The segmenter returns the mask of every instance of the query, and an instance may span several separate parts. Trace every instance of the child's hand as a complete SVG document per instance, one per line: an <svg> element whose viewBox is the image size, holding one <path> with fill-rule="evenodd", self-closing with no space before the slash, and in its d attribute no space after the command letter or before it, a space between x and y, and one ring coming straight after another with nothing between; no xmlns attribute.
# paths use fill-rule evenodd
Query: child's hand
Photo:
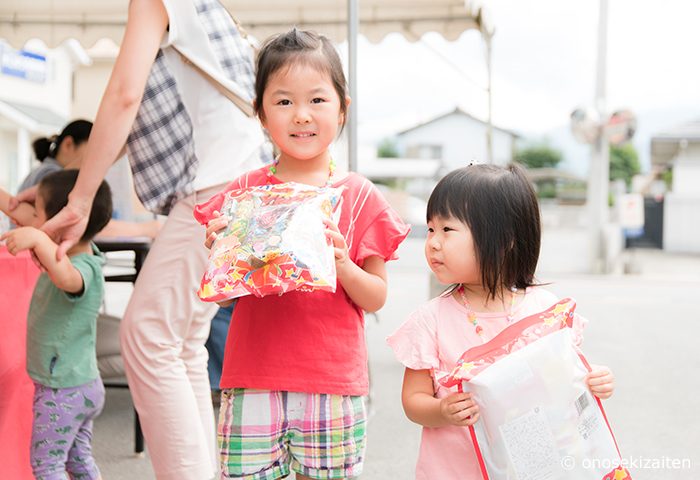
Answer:
<svg viewBox="0 0 700 480"><path fill-rule="evenodd" d="M324 219L326 237L334 247L335 261L337 270L341 269L348 262L350 262L348 254L348 247L345 239L338 227L334 222L328 219Z"/></svg>
<svg viewBox="0 0 700 480"><path fill-rule="evenodd" d="M606 399L612 396L615 387L614 382L614 376L610 369L606 366L600 365L591 365L591 371L586 378L587 384L592 394L601 399Z"/></svg>
<svg viewBox="0 0 700 480"><path fill-rule="evenodd" d="M440 412L443 417L449 424L457 426L471 426L478 420L479 414L479 407L473 400L470 393L463 393L453 393L448 396L441 399L440 404Z"/></svg>
<svg viewBox="0 0 700 480"><path fill-rule="evenodd" d="M207 224L205 242L205 246L210 249L213 243L218 237L218 232L226 228L229 218L225 216L221 216L220 212L215 210L213 213L214 218L211 219Z"/></svg>
<svg viewBox="0 0 700 480"><path fill-rule="evenodd" d="M16 255L24 250L31 249L35 247L41 232L35 228L31 227L21 227L5 233L0 239L5 241L7 249L12 255Z"/></svg>

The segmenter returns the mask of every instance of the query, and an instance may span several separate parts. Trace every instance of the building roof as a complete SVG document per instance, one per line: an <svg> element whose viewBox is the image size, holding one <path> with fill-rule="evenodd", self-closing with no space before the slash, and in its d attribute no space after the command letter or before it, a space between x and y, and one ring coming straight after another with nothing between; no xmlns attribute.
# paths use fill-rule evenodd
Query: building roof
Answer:
<svg viewBox="0 0 700 480"><path fill-rule="evenodd" d="M651 161L652 165L668 165L676 158L682 149L686 148L688 144L693 144L700 143L700 118L692 121L681 124L675 127L652 136L651 141Z"/></svg>
<svg viewBox="0 0 700 480"><path fill-rule="evenodd" d="M475 121L487 126L487 122L481 119L476 117L460 107L458 106L452 110L438 115L426 121L424 121L397 133L398 136L401 136L447 117L455 114L465 116ZM493 129L503 132L516 138L521 136L511 130L506 129L493 125Z"/></svg>
<svg viewBox="0 0 700 480"><path fill-rule="evenodd" d="M11 102L0 100L0 125L7 124L21 127L34 134L45 134L54 133L65 125L67 119L46 108L19 104Z"/></svg>
<svg viewBox="0 0 700 480"><path fill-rule="evenodd" d="M440 160L436 159L394 158L373 158L358 156L358 173L359 173L373 180L386 179L395 179L402 178L406 179L417 178L437 178L442 165Z"/></svg>
<svg viewBox="0 0 700 480"><path fill-rule="evenodd" d="M586 181L586 179L567 171L556 168L527 168L526 173L529 179L534 182L545 180L562 180L584 182Z"/></svg>

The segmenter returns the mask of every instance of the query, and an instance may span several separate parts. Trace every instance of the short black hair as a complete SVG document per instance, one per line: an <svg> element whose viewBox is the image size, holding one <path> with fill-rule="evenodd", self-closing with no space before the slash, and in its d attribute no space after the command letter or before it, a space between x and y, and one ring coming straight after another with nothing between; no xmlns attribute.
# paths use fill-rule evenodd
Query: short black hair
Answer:
<svg viewBox="0 0 700 480"><path fill-rule="evenodd" d="M504 288L508 289L513 287L521 289L535 285L534 276L539 256L541 241L541 230L539 206L536 194L522 167L514 164L504 167L482 164L460 168L451 172L441 179L431 194L427 207L427 221L437 217L457 219L469 227L473 238L477 260L481 271L482 283L493 299Z"/></svg>
<svg viewBox="0 0 700 480"><path fill-rule="evenodd" d="M67 169L52 173L43 178L39 184L38 193L44 201L45 212L48 220L56 215L68 202L68 196L75 185L78 175L78 169ZM111 190L107 182L103 180L96 193L85 232L80 241L90 241L105 227L112 217L112 197Z"/></svg>
<svg viewBox="0 0 700 480"><path fill-rule="evenodd" d="M334 88L340 100L340 108L343 118L343 128L347 117L347 106L346 102L347 90L347 84L340 58L333 44L327 37L310 30L300 30L295 27L285 32L277 34L267 39L258 53L256 62L255 99L254 106L256 113L261 119L265 121L265 114L262 105L264 92L271 77L280 70L288 68L296 62L313 66L321 72L328 73Z"/></svg>

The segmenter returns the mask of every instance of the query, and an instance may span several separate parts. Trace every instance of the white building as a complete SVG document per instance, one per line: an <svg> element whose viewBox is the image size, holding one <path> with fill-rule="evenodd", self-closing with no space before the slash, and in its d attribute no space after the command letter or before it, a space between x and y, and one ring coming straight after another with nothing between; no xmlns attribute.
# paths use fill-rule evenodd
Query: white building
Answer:
<svg viewBox="0 0 700 480"><path fill-rule="evenodd" d="M487 134L488 124L458 107L450 112L438 116L430 120L399 132L396 137L398 149L402 157L419 158L441 159L444 173L468 164L472 162L481 163L488 162ZM512 161L514 153L514 143L519 136L513 132L493 126L493 163L500 165L505 165Z"/></svg>
<svg viewBox="0 0 700 480"><path fill-rule="evenodd" d="M663 221L663 242L664 250L676 252L685 252L700 253L700 119L653 136L651 143L651 161L653 167L673 167L673 184L671 190L665 195Z"/></svg>
<svg viewBox="0 0 700 480"><path fill-rule="evenodd" d="M34 137L55 134L70 120L73 96L73 72L80 65L89 63L89 58L76 41L67 41L57 48L48 50L40 41L29 41L22 50L16 50L0 40L0 185L13 193L19 182L32 168L33 153L31 149L31 141Z"/></svg>

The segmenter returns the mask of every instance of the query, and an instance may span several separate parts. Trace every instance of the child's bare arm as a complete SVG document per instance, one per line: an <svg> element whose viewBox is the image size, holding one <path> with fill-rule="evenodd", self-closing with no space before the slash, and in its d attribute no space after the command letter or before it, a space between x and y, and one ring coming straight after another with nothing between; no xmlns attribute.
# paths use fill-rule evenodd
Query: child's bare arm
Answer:
<svg viewBox="0 0 700 480"><path fill-rule="evenodd" d="M387 293L387 277L384 259L376 256L366 258L361 268L348 259L342 267L336 263L338 281L342 284L343 288L353 302L367 312L374 312L383 307L386 301Z"/></svg>
<svg viewBox="0 0 700 480"><path fill-rule="evenodd" d="M24 202L20 203L18 207L13 210L10 210L10 201L12 197L8 192L0 188L0 210L13 220L14 223L21 226L30 225L33 221L35 214L35 209L31 204Z"/></svg>
<svg viewBox="0 0 700 480"><path fill-rule="evenodd" d="M373 312L378 310L385 304L387 293L386 269L384 259L378 256L371 256L365 259L361 268L348 257L348 247L345 239L335 223L329 220L324 220L326 227L326 236L333 244L335 255L337 279L342 284L343 288L353 302L367 312Z"/></svg>
<svg viewBox="0 0 700 480"><path fill-rule="evenodd" d="M83 280L81 274L72 264L66 255L60 261L56 260L56 251L59 247L42 231L33 227L21 227L6 233L0 239L5 240L9 252L14 255L22 251L31 249L41 264L46 270L53 283L60 289L69 293L77 294L83 291Z"/></svg>
<svg viewBox="0 0 700 480"><path fill-rule="evenodd" d="M479 408L472 399L470 393L453 393L441 399L435 398L433 380L429 370L413 370L406 367L402 392L402 403L407 417L415 423L428 427L441 427L449 425L464 426L471 426L479 419Z"/></svg>

